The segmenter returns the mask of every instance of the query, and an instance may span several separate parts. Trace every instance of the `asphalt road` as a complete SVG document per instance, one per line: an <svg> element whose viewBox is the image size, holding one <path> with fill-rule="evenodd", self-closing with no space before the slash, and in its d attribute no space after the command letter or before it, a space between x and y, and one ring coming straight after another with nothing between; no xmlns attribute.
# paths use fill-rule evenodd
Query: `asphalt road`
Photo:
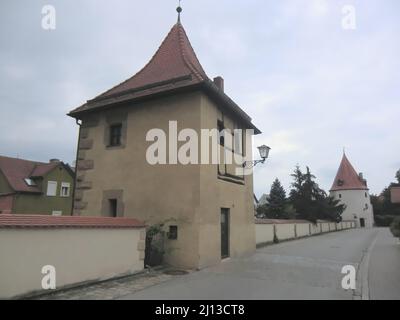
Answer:
<svg viewBox="0 0 400 320"><path fill-rule="evenodd" d="M122 299L180 299L184 300L193 299L205 299L209 300L218 299L228 300L239 299L342 299L348 300L355 299L400 299L400 245L385 227L373 229L359 229L330 233L309 238L277 244L259 249L253 255L235 259L229 259L216 266L174 278L168 281L122 297ZM341 272L344 265L353 265L357 271L357 281L355 290L344 290L341 285L344 276Z"/></svg>

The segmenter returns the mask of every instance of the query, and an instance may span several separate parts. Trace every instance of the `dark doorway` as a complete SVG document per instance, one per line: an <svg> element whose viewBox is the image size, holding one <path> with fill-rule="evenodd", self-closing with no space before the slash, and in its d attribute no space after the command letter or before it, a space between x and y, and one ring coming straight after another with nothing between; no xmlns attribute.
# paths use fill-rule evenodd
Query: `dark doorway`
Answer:
<svg viewBox="0 0 400 320"><path fill-rule="evenodd" d="M230 256L229 249L230 251L229 244L229 234L230 214L230 210L222 207L221 212L221 256L222 258L226 258Z"/></svg>
<svg viewBox="0 0 400 320"><path fill-rule="evenodd" d="M109 206L110 210L109 211L109 215L112 217L117 217L117 199L109 199Z"/></svg>
<svg viewBox="0 0 400 320"><path fill-rule="evenodd" d="M365 219L364 218L360 218L360 225L363 229L365 226Z"/></svg>

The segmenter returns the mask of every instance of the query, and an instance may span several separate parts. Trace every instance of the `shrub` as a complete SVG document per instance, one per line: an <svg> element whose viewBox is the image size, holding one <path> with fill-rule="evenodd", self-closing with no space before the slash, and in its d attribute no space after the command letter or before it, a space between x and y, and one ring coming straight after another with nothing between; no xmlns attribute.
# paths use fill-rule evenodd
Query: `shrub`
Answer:
<svg viewBox="0 0 400 320"><path fill-rule="evenodd" d="M394 237L396 237L400 238L400 217L396 217L393 221L390 226L390 229Z"/></svg>
<svg viewBox="0 0 400 320"><path fill-rule="evenodd" d="M396 216L388 215L377 215L373 218L375 218L375 225L378 227L389 227L393 221L395 217Z"/></svg>
<svg viewBox="0 0 400 320"><path fill-rule="evenodd" d="M145 260L145 266L149 266L152 267L156 266L161 265L163 261L164 249L164 239L163 224L157 224L151 226L147 228L146 237Z"/></svg>

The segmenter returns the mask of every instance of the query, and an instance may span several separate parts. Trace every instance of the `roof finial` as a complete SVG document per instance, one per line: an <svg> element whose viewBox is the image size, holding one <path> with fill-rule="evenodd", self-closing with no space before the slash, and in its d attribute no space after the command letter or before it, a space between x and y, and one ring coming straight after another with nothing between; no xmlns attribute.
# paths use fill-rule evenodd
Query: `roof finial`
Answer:
<svg viewBox="0 0 400 320"><path fill-rule="evenodd" d="M176 10L178 13L178 23L180 23L180 17L182 10L181 4L181 0L179 0L179 5Z"/></svg>
<svg viewBox="0 0 400 320"><path fill-rule="evenodd" d="M344 146L343 148L343 155L347 154L344 152L346 151Z"/></svg>

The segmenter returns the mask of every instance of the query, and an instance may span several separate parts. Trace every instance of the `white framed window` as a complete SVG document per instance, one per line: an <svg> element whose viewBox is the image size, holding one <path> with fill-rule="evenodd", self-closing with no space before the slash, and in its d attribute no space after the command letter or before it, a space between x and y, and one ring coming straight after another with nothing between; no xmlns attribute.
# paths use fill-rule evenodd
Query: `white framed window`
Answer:
<svg viewBox="0 0 400 320"><path fill-rule="evenodd" d="M33 180L29 178L25 178L24 180L27 185L30 186L35 186L37 185Z"/></svg>
<svg viewBox="0 0 400 320"><path fill-rule="evenodd" d="M55 181L48 181L47 188L47 196L56 196L57 192L57 182Z"/></svg>
<svg viewBox="0 0 400 320"><path fill-rule="evenodd" d="M63 197L69 197L70 195L70 183L64 182L61 183L60 196Z"/></svg>
<svg viewBox="0 0 400 320"><path fill-rule="evenodd" d="M52 215L55 216L62 216L62 211L58 211L54 210L56 211L52 211Z"/></svg>

